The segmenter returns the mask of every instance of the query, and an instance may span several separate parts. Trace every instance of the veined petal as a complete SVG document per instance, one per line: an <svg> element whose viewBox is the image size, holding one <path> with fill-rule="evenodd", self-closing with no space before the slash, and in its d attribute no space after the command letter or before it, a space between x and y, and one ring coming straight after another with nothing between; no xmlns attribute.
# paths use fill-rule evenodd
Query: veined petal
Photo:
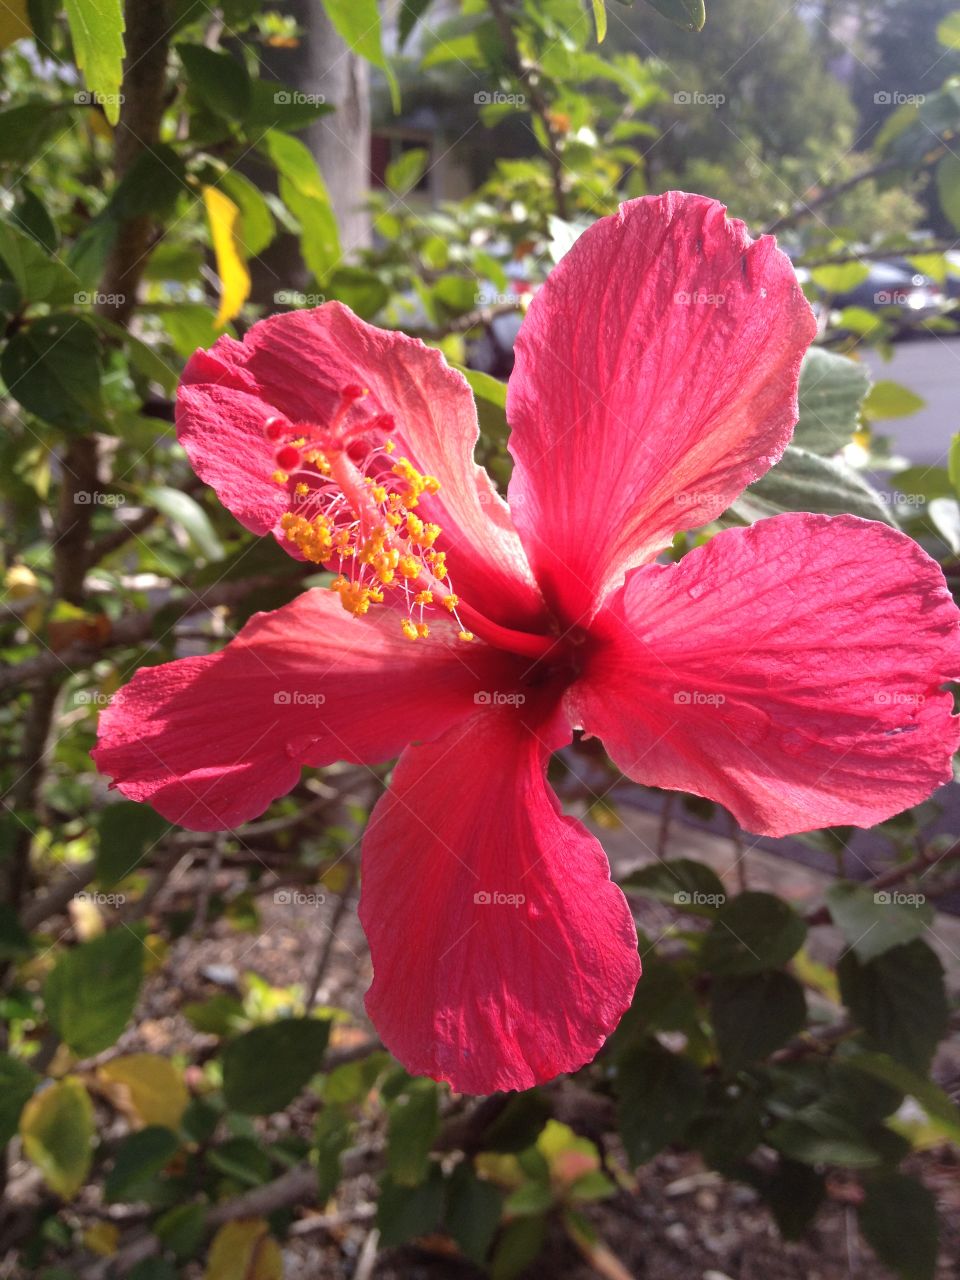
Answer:
<svg viewBox="0 0 960 1280"><path fill-rule="evenodd" d="M601 738L618 767L640 782L701 795L727 805L745 829L759 834L780 835L841 824L871 826L920 801L952 776L950 762L960 738L960 725L944 682L960 676L960 616L937 565L913 540L887 526L850 516L789 514L721 533L674 565L639 567L595 620L583 677L568 693L568 708L574 721Z"/></svg>
<svg viewBox="0 0 960 1280"><path fill-rule="evenodd" d="M319 766L338 760L373 763L395 757L410 740L434 737L476 710L476 699L511 682L513 668L523 663L483 644L459 644L453 623L433 627L429 639L405 640L390 610L355 619L343 611L334 593L314 589L277 611L255 615L222 652L140 669L100 717L99 742L93 753L96 764L129 799L148 802L169 820L198 831L229 828L256 817L297 783L303 765Z"/></svg>
<svg viewBox="0 0 960 1280"><path fill-rule="evenodd" d="M539 583L552 607L570 623L585 622L629 568L653 558L677 531L708 523L782 455L797 419L797 386L801 359L817 328L788 260L769 236L752 242L741 222L726 219L723 206L704 197L675 193L627 202L617 215L601 219L579 238L536 295L520 331L507 402L515 467L509 490L511 509Z"/></svg>
<svg viewBox="0 0 960 1280"><path fill-rule="evenodd" d="M549 751L527 706L489 709L428 745L408 748L399 761L390 788L375 808L363 845L361 918L371 949L375 974L366 1007L386 1045L411 1072L446 1080L458 1091L479 1094L530 1087L591 1061L628 1006L640 971L635 928L623 895L611 881L603 849L578 821L564 816L544 774Z"/></svg>
<svg viewBox="0 0 960 1280"><path fill-rule="evenodd" d="M267 421L278 416L294 426L324 430L336 420L345 386L358 386L367 392L359 410L371 420L389 414L395 422L396 457L408 456L416 468L440 481L439 493L424 496L418 509L424 519L439 524L454 590L492 620L532 629L542 620L543 605L507 509L484 470L472 458L479 431L475 406L467 380L447 365L441 353L410 337L367 325L341 304L333 301L318 308L275 315L254 325L241 343L225 335L208 351L197 351L186 368L178 397L177 432L199 476L214 487L224 504L247 527L258 533L272 532L288 550L279 522L290 506L288 491L271 477L277 472L276 447L264 434Z"/></svg>

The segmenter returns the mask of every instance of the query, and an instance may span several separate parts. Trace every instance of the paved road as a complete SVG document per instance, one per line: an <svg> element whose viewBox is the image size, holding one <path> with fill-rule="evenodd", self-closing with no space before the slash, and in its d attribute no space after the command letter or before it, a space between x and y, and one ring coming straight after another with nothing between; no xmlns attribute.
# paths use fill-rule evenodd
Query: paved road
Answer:
<svg viewBox="0 0 960 1280"><path fill-rule="evenodd" d="M884 421L877 424L877 432L891 436L897 450L915 463L944 465L951 436L960 429L960 336L947 339L926 337L896 344L892 361L885 363L873 349L867 349L865 358L877 380L884 379L900 382L923 397L927 401L925 409L905 419Z"/></svg>

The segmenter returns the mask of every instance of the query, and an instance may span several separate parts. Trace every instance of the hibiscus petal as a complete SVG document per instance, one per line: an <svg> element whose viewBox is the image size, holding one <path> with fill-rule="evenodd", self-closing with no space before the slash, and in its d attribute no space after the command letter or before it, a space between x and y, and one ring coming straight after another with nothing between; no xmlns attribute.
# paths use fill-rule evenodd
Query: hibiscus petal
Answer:
<svg viewBox="0 0 960 1280"><path fill-rule="evenodd" d="M724 206L705 198L676 192L624 203L618 215L601 219L578 239L536 296L520 330L507 402L515 467L508 495L514 519L547 601L571 623L589 618L607 590L619 585L627 569L652 558L678 530L700 526L719 515L740 492L780 458L796 422L799 366L817 327L789 263L769 236L753 243L740 222L726 220Z"/></svg>
<svg viewBox="0 0 960 1280"><path fill-rule="evenodd" d="M394 758L412 738L435 736L476 711L476 696L509 683L523 662L481 644L463 645L450 621L432 626L429 639L405 640L391 611L377 609L361 620L346 614L331 591L313 590L277 611L255 615L223 651L139 670L100 717L99 742L93 754L96 764L129 799L148 802L169 820L198 831L234 827L258 815L296 784L303 764L318 766L338 760L372 763Z"/></svg>
<svg viewBox="0 0 960 1280"><path fill-rule="evenodd" d="M479 432L475 404L466 379L447 365L441 353L412 338L365 324L340 303L273 316L253 326L241 343L225 335L208 351L197 351L186 368L178 397L177 432L198 475L215 489L225 506L246 526L258 534L271 532L289 549L278 523L289 505L285 491L273 481L276 447L263 436L267 419L280 415L295 424L329 425L339 407L341 391L351 383L370 389L361 407L373 417L389 412L396 421L397 456L408 455L421 472L438 477L440 493L420 500L423 517L440 525L453 588L489 617L517 626L537 624L544 608L507 509L487 475L472 459Z"/></svg>
<svg viewBox="0 0 960 1280"><path fill-rule="evenodd" d="M634 924L621 891L611 881L603 849L578 821L563 815L544 775L548 753L539 727L524 724L523 707L484 712L429 745L409 748L400 759L389 790L377 804L364 839L361 917L371 948L375 974L365 1005L385 1044L411 1072L449 1081L457 1091L480 1094L529 1087L590 1062L629 1004L640 970Z"/></svg>
<svg viewBox="0 0 960 1280"><path fill-rule="evenodd" d="M960 739L960 721L952 715L953 698L941 684L960 675L960 616L937 565L913 540L885 525L848 516L789 514L721 533L673 566L642 566L596 619L583 678L568 694L570 714L589 732L600 737L619 768L640 782L701 795L726 805L746 830L778 836L838 824L873 825L920 801L951 776L950 758Z"/></svg>

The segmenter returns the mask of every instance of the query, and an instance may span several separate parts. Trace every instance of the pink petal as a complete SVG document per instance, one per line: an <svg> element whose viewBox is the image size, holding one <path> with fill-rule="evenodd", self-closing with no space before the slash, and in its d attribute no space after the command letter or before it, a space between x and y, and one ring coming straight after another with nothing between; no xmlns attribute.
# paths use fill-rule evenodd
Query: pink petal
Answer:
<svg viewBox="0 0 960 1280"><path fill-rule="evenodd" d="M371 947L375 976L365 1004L384 1042L409 1071L445 1080L460 1092L481 1094L529 1087L590 1062L629 1005L640 970L634 925L621 891L609 880L609 869L600 844L577 820L564 816L544 774L548 755L541 726L524 724L526 707L486 711L429 745L409 748L399 761L391 786L375 808L364 842L361 917Z"/></svg>
<svg viewBox="0 0 960 1280"><path fill-rule="evenodd" d="M225 335L208 351L197 351L187 366L178 396L177 431L198 476L214 487L224 504L247 527L260 534L272 531L288 550L278 522L290 505L284 490L273 481L276 447L263 436L264 423L277 414L294 424L328 427L340 405L340 392L351 383L370 390L361 407L372 418L388 412L396 419L397 456L407 455L420 471L437 477L442 485L438 495L421 499L420 514L444 529L436 548L446 551L453 590L496 621L535 625L542 615L542 603L508 512L487 475L472 459L479 432L475 405L466 379L448 366L440 352L402 334L378 329L363 322L339 302L274 316L254 325L241 343Z"/></svg>
<svg viewBox="0 0 960 1280"><path fill-rule="evenodd" d="M721 533L674 565L639 567L595 621L583 678L568 694L570 716L602 740L619 768L640 782L706 796L727 806L748 831L778 836L838 824L873 825L918 802L951 777L950 759L960 737L951 694L941 686L960 675L960 616L937 565L913 540L887 526L849 516L789 514Z"/></svg>
<svg viewBox="0 0 960 1280"><path fill-rule="evenodd" d="M436 736L476 710L476 694L502 686L522 662L479 643L464 646L451 622L432 625L429 638L412 643L403 637L391 610L376 610L360 621L345 612L333 592L314 589L278 611L255 615L223 652L140 669L100 717L99 742L93 754L96 764L130 800L147 801L166 818L196 831L233 827L258 815L297 783L303 764L318 766L338 760L372 763L395 757L412 738Z"/></svg>
<svg viewBox="0 0 960 1280"><path fill-rule="evenodd" d="M585 621L629 568L653 558L677 530L699 526L718 516L749 482L759 477L781 456L797 419L797 384L801 359L817 328L788 261L769 236L752 242L741 222L725 220L724 206L703 197L676 193L630 201L583 233L535 297L519 334L508 400L515 468L509 492L514 520L547 600L568 622Z"/></svg>

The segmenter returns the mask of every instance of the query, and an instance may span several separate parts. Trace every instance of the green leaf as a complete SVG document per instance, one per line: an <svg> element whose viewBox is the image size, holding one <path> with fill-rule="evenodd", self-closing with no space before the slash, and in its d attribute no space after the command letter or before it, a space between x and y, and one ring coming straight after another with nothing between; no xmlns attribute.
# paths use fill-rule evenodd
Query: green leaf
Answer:
<svg viewBox="0 0 960 1280"><path fill-rule="evenodd" d="M799 382L799 417L793 438L794 444L811 452L826 455L833 454L850 441L859 424L861 404L870 386L870 373L865 365L821 347L811 347L805 356Z"/></svg>
<svg viewBox="0 0 960 1280"><path fill-rule="evenodd" d="M937 41L949 49L960 49L960 11L955 10L945 16L938 25L936 31Z"/></svg>
<svg viewBox="0 0 960 1280"><path fill-rule="evenodd" d="M82 282L65 264L45 251L33 237L0 218L0 256L25 302L46 302L52 304L73 302Z"/></svg>
<svg viewBox="0 0 960 1280"><path fill-rule="evenodd" d="M196 1255L206 1233L206 1211L204 1205L196 1202L176 1205L153 1223L153 1232L166 1248L172 1251L179 1261L187 1261Z"/></svg>
<svg viewBox="0 0 960 1280"><path fill-rule="evenodd" d="M334 106L325 102L321 95L307 94L289 87L275 80L255 79L250 83L250 101L242 122L249 135L257 135L265 128L277 129L287 132L297 132L321 117L335 111Z"/></svg>
<svg viewBox="0 0 960 1280"><path fill-rule="evenodd" d="M706 21L706 15L703 0L646 0L650 5L680 28L691 31L701 31Z"/></svg>
<svg viewBox="0 0 960 1280"><path fill-rule="evenodd" d="M715 982L711 994L711 1017L721 1059L727 1070L734 1071L765 1058L804 1028L806 1021L806 1003L803 986L788 974L778 970L744 977L722 978Z"/></svg>
<svg viewBox="0 0 960 1280"><path fill-rule="evenodd" d="M854 951L850 951L841 958L837 970L842 998L856 1023L866 1032L872 1046L914 1069L926 1071L937 1044L947 1031L948 1009L942 966L937 956L925 942L918 939L889 950L869 962L861 962Z"/></svg>
<svg viewBox="0 0 960 1280"><path fill-rule="evenodd" d="M392 1248L420 1236L430 1234L438 1227L443 1212L444 1190L443 1177L439 1165L433 1164L427 1179L415 1187L398 1186L388 1178L383 1179L377 1206L377 1222L383 1247Z"/></svg>
<svg viewBox="0 0 960 1280"><path fill-rule="evenodd" d="M124 50L123 34L125 29L122 0L63 0L73 44L76 62L83 74L88 88L98 103L102 105L107 118L114 126L119 120Z"/></svg>
<svg viewBox="0 0 960 1280"><path fill-rule="evenodd" d="M114 1164L104 1183L104 1197L108 1203L138 1199L144 1184L154 1177L175 1155L180 1145L176 1135L166 1128L154 1125L132 1133L118 1147Z"/></svg>
<svg viewBox="0 0 960 1280"><path fill-rule="evenodd" d="M822 457L803 448L788 446L781 460L732 504L731 510L748 522L789 511L811 511L826 514L848 513L894 525L892 514L877 492L848 465L836 459Z"/></svg>
<svg viewBox="0 0 960 1280"><path fill-rule="evenodd" d="M869 267L866 263L853 263L826 265L813 269L811 275L815 284L826 293L831 295L849 292L869 277Z"/></svg>
<svg viewBox="0 0 960 1280"><path fill-rule="evenodd" d="M945 1092L932 1081L885 1054L867 1052L857 1049L844 1056L845 1064L891 1086L904 1094L908 1094L916 1100L926 1113L932 1124L940 1130L946 1140L960 1147L960 1111Z"/></svg>
<svg viewBox="0 0 960 1280"><path fill-rule="evenodd" d="M922 901L915 901L916 896L890 891L877 892L861 885L841 881L833 884L826 890L826 897L834 923L841 929L848 944L862 961L869 961L891 948L921 936L933 920L933 910Z"/></svg>
<svg viewBox="0 0 960 1280"><path fill-rule="evenodd" d="M93 1108L87 1091L78 1078L66 1077L34 1095L24 1107L20 1122L20 1133L26 1156L37 1166L50 1189L65 1199L70 1199L84 1183L91 1168L94 1131Z"/></svg>
<svg viewBox="0 0 960 1280"><path fill-rule="evenodd" d="M266 1115L281 1110L289 1104L321 1068L329 1034L329 1022L306 1018L282 1020L252 1029L229 1044L223 1052L223 1087L228 1106L245 1114Z"/></svg>
<svg viewBox="0 0 960 1280"><path fill-rule="evenodd" d="M389 190L401 196L408 194L419 182L426 168L429 158L429 151L425 148L414 148L404 152L387 166L385 174L385 182Z"/></svg>
<svg viewBox="0 0 960 1280"><path fill-rule="evenodd" d="M516 1153L521 1152L535 1143L551 1115L550 1103L535 1088L519 1094L513 1094L495 1120L484 1130L480 1143L483 1150L501 1153Z"/></svg>
<svg viewBox="0 0 960 1280"><path fill-rule="evenodd" d="M211 1166L228 1177L248 1187L260 1186L269 1180L272 1170L271 1160L260 1142L254 1138L242 1136L231 1138L210 1150L207 1157Z"/></svg>
<svg viewBox="0 0 960 1280"><path fill-rule="evenodd" d="M957 496L960 496L960 433L952 435L948 458L948 466L947 471L949 480Z"/></svg>
<svg viewBox="0 0 960 1280"><path fill-rule="evenodd" d="M433 0L405 0L400 12L398 24L398 49L403 49L415 25L430 6Z"/></svg>
<svg viewBox="0 0 960 1280"><path fill-rule="evenodd" d="M490 1182L476 1176L469 1162L465 1161L457 1166L448 1183L445 1223L446 1230L469 1260L481 1267L486 1258L500 1222L504 1198L500 1190Z"/></svg>
<svg viewBox="0 0 960 1280"><path fill-rule="evenodd" d="M0 111L0 164L17 164L26 168L27 162L42 151L46 143L55 132L68 124L67 116L70 109L66 104L50 102L43 99L34 98L22 101L20 105Z"/></svg>
<svg viewBox="0 0 960 1280"><path fill-rule="evenodd" d="M0 1054L0 1146L5 1146L17 1132L22 1110L32 1095L40 1081L40 1076L22 1061L7 1054Z"/></svg>
<svg viewBox="0 0 960 1280"><path fill-rule="evenodd" d="M769 1175L747 1164L742 1171L743 1178L756 1188L772 1210L781 1234L787 1240L799 1240L809 1227L826 1196L826 1182L823 1174L802 1163L783 1157L778 1162L776 1169Z"/></svg>
<svg viewBox="0 0 960 1280"><path fill-rule="evenodd" d="M245 67L229 53L194 44L179 44L177 50L183 64L190 90L196 100L224 119L235 121L245 116L251 100L251 82Z"/></svg>
<svg viewBox="0 0 960 1280"><path fill-rule="evenodd" d="M352 1128L347 1114L342 1106L329 1104L321 1112L317 1121L314 1138L314 1150L318 1179L318 1197L321 1204L335 1194L341 1178L341 1155L351 1146Z"/></svg>
<svg viewBox="0 0 960 1280"><path fill-rule="evenodd" d="M400 95L394 72L383 50L380 16L377 0L324 0L324 7L334 29L356 53L383 71L387 79L394 113L400 113Z"/></svg>
<svg viewBox="0 0 960 1280"><path fill-rule="evenodd" d="M431 1163L429 1157L439 1126L437 1086L432 1080L414 1079L406 1090L391 1102L388 1112L389 1120L386 1170L393 1182L399 1186L415 1186L422 1182L427 1175Z"/></svg>
<svg viewBox="0 0 960 1280"><path fill-rule="evenodd" d="M626 1052L621 1060L615 1086L619 1101L619 1129L628 1155L635 1166L644 1163L670 1143L681 1138L701 1106L703 1099L703 1084L701 1072L689 1059L669 1052L654 1041Z"/></svg>
<svg viewBox="0 0 960 1280"><path fill-rule="evenodd" d="M0 902L0 960L16 960L28 954L32 948L30 937L20 922L15 909L9 904Z"/></svg>
<svg viewBox="0 0 960 1280"><path fill-rule="evenodd" d="M941 207L955 230L960 230L960 157L948 150L936 167L936 186Z"/></svg>
<svg viewBox="0 0 960 1280"><path fill-rule="evenodd" d="M954 488L947 470L943 468L932 468L916 466L904 470L891 477L891 482L899 492L909 498L921 498L928 501L938 498L955 496Z"/></svg>
<svg viewBox="0 0 960 1280"><path fill-rule="evenodd" d="M325 183L314 158L308 148L296 138L271 130L265 136L263 148L279 174L280 197L301 224L301 247L306 264L318 281L323 282L340 261L341 251L336 220Z"/></svg>
<svg viewBox="0 0 960 1280"><path fill-rule="evenodd" d="M144 500L185 531L196 549L206 560L216 560L223 557L224 549L206 513L197 500L183 491L162 486L149 486L142 491Z"/></svg>
<svg viewBox="0 0 960 1280"><path fill-rule="evenodd" d="M276 224L268 205L259 191L252 182L234 169L222 174L216 185L222 187L230 198L240 209L241 223L238 234L247 257L256 257L272 242L276 234Z"/></svg>
<svg viewBox="0 0 960 1280"><path fill-rule="evenodd" d="M124 801L110 805L104 810L97 824L98 839L96 859L96 874L100 883L107 886L114 884L136 869L141 860L170 829L170 824L147 805Z"/></svg>
<svg viewBox="0 0 960 1280"><path fill-rule="evenodd" d="M895 419L909 416L924 408L926 403L923 398L917 395L909 389L893 381L883 380L876 383L871 389L863 405L864 415L871 420L884 419Z"/></svg>
<svg viewBox="0 0 960 1280"><path fill-rule="evenodd" d="M329 279L327 287L330 295L345 303L353 311L362 318L370 321L389 300L391 292L379 275L361 267L346 265L338 268Z"/></svg>
<svg viewBox="0 0 960 1280"><path fill-rule="evenodd" d="M705 938L700 953L700 962L703 969L715 975L749 975L781 967L800 949L806 936L806 925L785 901L770 894L747 891L728 901L719 909Z"/></svg>
<svg viewBox="0 0 960 1280"><path fill-rule="evenodd" d="M607 17L605 7L604 0L592 0L592 6L598 43L602 43L605 38L607 31Z"/></svg>
<svg viewBox="0 0 960 1280"><path fill-rule="evenodd" d="M814 1104L806 1108L795 1116L784 1120L768 1132L767 1139L770 1144L790 1159L809 1165L834 1164L852 1168L868 1168L878 1166L882 1161L882 1156L869 1135L847 1118Z"/></svg>
<svg viewBox="0 0 960 1280"><path fill-rule="evenodd" d="M946 1033L948 1012L942 965L935 952L917 938L863 963L854 951L848 951L837 966L841 997L855 1020L867 1033L871 1044L919 1072L927 1069L938 1044Z"/></svg>
<svg viewBox="0 0 960 1280"><path fill-rule="evenodd" d="M864 1235L882 1262L904 1280L932 1280L936 1270L938 1246L938 1223L935 1201L930 1192L916 1179L897 1173L888 1173L865 1181L866 1196L859 1210L859 1222Z"/></svg>
<svg viewBox="0 0 960 1280"><path fill-rule="evenodd" d="M690 912L711 913L726 901L727 896L724 885L714 871L704 863L689 859L658 860L639 869L620 882L621 888L628 892L637 892L660 901L666 902Z"/></svg>
<svg viewBox="0 0 960 1280"><path fill-rule="evenodd" d="M542 1252L546 1242L547 1226L545 1217L530 1216L518 1218L506 1224L497 1243L492 1259L490 1272L491 1280L513 1280L534 1263Z"/></svg>
<svg viewBox="0 0 960 1280"><path fill-rule="evenodd" d="M44 996L48 1016L61 1039L80 1057L90 1056L112 1046L122 1033L134 1010L142 979L144 946L139 936L128 929L121 927L62 953L46 981Z"/></svg>
<svg viewBox="0 0 960 1280"><path fill-rule="evenodd" d="M7 344L0 356L0 372L9 392L25 409L43 419L65 429L79 432L96 427L101 410L100 349L95 329L84 320L66 314L50 314L36 319L16 333Z"/></svg>

